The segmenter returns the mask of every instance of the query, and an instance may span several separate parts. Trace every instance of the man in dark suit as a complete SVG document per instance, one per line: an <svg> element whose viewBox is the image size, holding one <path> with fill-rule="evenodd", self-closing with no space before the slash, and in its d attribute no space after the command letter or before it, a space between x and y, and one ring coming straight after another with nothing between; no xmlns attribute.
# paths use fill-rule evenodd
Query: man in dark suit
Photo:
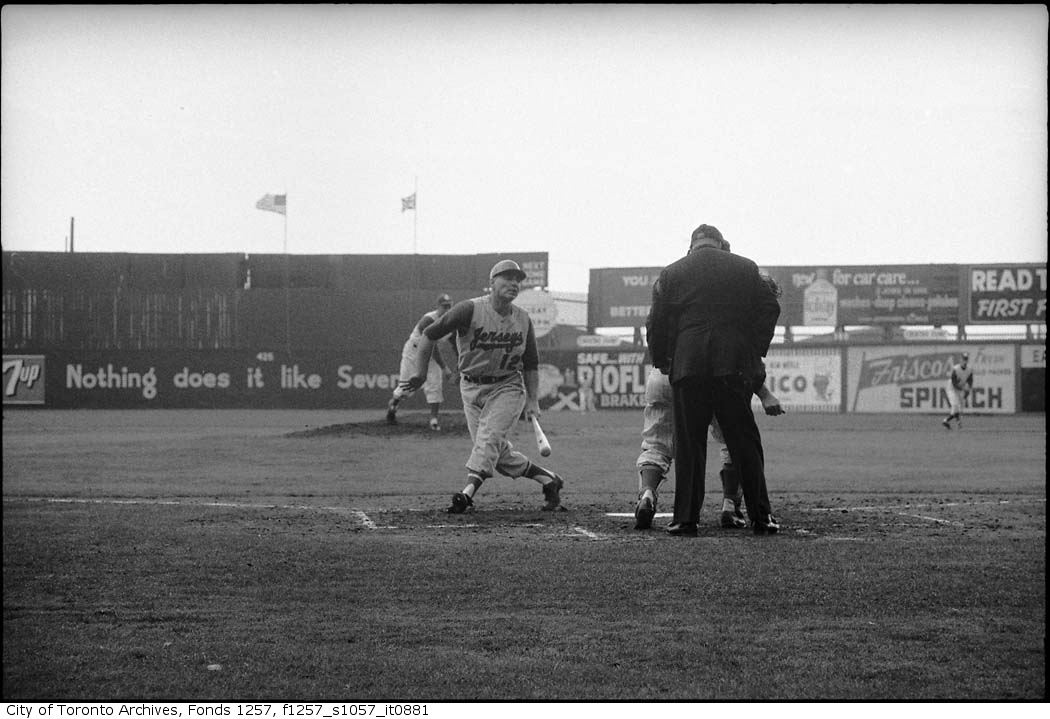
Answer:
<svg viewBox="0 0 1050 719"><path fill-rule="evenodd" d="M674 514L667 533L678 536L696 536L700 510L703 504L708 429L713 415L719 421L729 452L740 472L748 514L755 534L772 534L780 529L772 514L766 486L761 438L750 404L762 360L773 337L780 310L778 301L761 277L757 265L749 259L730 253L720 232L710 225L700 225L693 233L688 255L665 268L653 288L651 310L647 325L647 339L654 367L669 375L673 397L676 474Z"/></svg>

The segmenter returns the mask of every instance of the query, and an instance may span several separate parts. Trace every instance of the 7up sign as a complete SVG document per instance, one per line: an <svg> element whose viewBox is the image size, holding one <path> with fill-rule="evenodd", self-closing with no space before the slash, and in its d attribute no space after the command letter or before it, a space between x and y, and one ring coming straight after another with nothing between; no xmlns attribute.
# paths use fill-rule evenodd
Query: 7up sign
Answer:
<svg viewBox="0 0 1050 719"><path fill-rule="evenodd" d="M3 355L2 363L3 371L3 404L36 404L41 405L45 403L45 387L44 376L45 358L41 355Z"/></svg>

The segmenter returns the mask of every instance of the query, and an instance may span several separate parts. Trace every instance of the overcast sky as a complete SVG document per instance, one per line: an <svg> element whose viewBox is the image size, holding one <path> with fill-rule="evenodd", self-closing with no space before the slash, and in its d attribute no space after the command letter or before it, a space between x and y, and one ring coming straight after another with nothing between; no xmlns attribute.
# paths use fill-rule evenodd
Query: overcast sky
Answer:
<svg viewBox="0 0 1050 719"><path fill-rule="evenodd" d="M4 250L63 251L75 216L75 249L87 252L282 252L285 220L254 205L266 193L288 193L287 248L295 254L549 252L551 289L586 292L589 267L663 266L684 254L692 228L703 222L719 226L736 251L765 265L1045 262L1047 258L1047 9L1041 5L1000 6L652 5L530 6L7 6L2 16L2 233ZM402 212L401 199L418 187L417 212Z"/></svg>

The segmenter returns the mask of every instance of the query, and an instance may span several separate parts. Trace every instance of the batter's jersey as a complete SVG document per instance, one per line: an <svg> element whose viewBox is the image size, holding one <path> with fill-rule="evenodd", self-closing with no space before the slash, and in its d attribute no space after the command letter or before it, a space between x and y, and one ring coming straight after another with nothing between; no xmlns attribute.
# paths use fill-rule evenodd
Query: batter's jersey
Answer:
<svg viewBox="0 0 1050 719"><path fill-rule="evenodd" d="M961 364L955 364L952 368L950 380L950 386L955 389L962 389L972 387L973 375L973 369L969 366L963 368Z"/></svg>
<svg viewBox="0 0 1050 719"><path fill-rule="evenodd" d="M494 309L488 295L460 302L423 332L435 342L454 330L457 334L458 368L461 376L498 378L538 368L538 354L534 331L529 314L523 309L512 304L508 316L501 315Z"/></svg>

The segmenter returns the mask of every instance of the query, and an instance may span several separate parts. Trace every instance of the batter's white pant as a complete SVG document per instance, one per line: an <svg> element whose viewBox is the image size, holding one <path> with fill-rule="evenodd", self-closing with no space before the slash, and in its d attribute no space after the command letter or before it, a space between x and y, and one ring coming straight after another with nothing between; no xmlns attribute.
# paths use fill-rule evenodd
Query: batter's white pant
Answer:
<svg viewBox="0 0 1050 719"><path fill-rule="evenodd" d="M473 446L465 469L487 479L497 473L513 478L523 476L530 462L526 456L515 449L506 437L514 427L525 407L526 395L523 377L519 374L493 384L476 384L461 378L460 388L464 411Z"/></svg>
<svg viewBox="0 0 1050 719"><path fill-rule="evenodd" d="M415 391L408 388L408 380L415 376L418 345L410 342L404 345L399 372L399 382L394 394L397 398L410 397ZM441 368L432 358L429 363L426 380L422 386L427 402L431 404L439 404L444 401L443 390L443 374ZM434 352L440 351L436 346Z"/></svg>

